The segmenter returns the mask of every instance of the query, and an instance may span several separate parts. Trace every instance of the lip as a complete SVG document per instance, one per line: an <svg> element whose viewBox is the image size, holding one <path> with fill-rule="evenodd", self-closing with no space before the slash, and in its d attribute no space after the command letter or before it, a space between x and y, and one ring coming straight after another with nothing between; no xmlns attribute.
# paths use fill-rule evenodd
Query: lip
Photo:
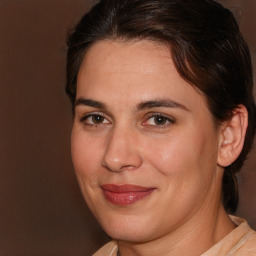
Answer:
<svg viewBox="0 0 256 256"><path fill-rule="evenodd" d="M123 206L132 204L150 195L155 189L155 188L150 187L146 187L129 184L120 185L110 184L105 184L101 186L103 193L106 199L113 204Z"/></svg>

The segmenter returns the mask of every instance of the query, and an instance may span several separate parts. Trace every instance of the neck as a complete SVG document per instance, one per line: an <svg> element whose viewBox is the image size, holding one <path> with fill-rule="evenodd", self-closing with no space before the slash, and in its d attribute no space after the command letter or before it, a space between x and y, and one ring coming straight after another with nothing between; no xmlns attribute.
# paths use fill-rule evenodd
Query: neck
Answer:
<svg viewBox="0 0 256 256"><path fill-rule="evenodd" d="M205 252L235 228L235 226L228 216L220 202L218 202L217 207L207 207L198 212L181 226L168 234L155 240L144 243L133 243L133 244L121 241L118 242L119 251L121 256L153 256L157 255L166 256L178 256L183 255L198 256Z"/></svg>

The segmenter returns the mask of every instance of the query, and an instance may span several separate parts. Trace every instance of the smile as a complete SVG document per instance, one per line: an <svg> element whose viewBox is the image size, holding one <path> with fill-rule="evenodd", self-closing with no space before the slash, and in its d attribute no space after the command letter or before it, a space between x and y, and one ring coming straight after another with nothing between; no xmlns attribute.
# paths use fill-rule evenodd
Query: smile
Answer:
<svg viewBox="0 0 256 256"><path fill-rule="evenodd" d="M121 205L123 206L132 204L139 200L140 200L146 197L152 193L155 189L156 188L151 188L138 186L129 184L123 185L106 184L101 186L104 195L107 200L113 204L117 205Z"/></svg>

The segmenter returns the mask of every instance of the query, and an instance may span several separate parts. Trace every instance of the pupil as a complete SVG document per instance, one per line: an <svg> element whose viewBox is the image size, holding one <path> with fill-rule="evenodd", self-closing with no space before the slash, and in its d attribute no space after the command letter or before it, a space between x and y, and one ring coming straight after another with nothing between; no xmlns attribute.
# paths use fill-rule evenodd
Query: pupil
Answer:
<svg viewBox="0 0 256 256"><path fill-rule="evenodd" d="M94 115L92 118L94 123L102 123L103 121L103 117L99 115Z"/></svg>
<svg viewBox="0 0 256 256"><path fill-rule="evenodd" d="M155 116L155 123L161 125L165 124L166 122L166 118L161 116L157 116L156 118Z"/></svg>

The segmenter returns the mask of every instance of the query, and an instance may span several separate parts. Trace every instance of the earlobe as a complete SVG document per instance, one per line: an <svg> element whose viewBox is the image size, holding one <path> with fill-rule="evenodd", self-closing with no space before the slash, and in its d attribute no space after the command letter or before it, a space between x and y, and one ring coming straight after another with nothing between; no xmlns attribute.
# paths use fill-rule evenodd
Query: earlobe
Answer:
<svg viewBox="0 0 256 256"><path fill-rule="evenodd" d="M225 167L231 164L237 159L243 148L245 136L248 124L248 113L246 107L243 105L239 105L238 108L234 109L231 119L225 122L221 126L220 133L220 137L218 157L218 165Z"/></svg>

